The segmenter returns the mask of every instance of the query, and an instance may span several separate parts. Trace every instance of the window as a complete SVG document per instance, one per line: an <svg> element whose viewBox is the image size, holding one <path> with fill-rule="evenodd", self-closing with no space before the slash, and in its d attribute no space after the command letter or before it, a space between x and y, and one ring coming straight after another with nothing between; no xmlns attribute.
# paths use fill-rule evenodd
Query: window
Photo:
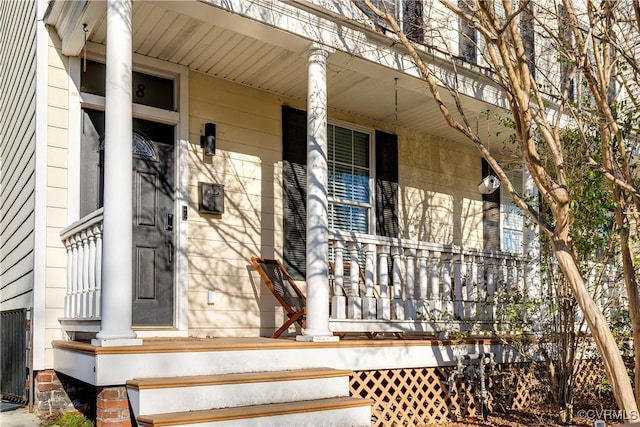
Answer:
<svg viewBox="0 0 640 427"><path fill-rule="evenodd" d="M384 20L380 18L376 15L368 8L366 4L360 0L355 0L356 6L362 11L375 23L377 27L383 30L383 33L386 30L391 30L389 24ZM396 2L396 0L372 0L373 5L377 8L382 11L390 14L397 19L398 17L398 12Z"/></svg>
<svg viewBox="0 0 640 427"><path fill-rule="evenodd" d="M423 5L422 0L407 0L403 2L403 30L409 39L420 43L424 42L424 28Z"/></svg>
<svg viewBox="0 0 640 427"><path fill-rule="evenodd" d="M514 204L510 195L503 185L500 188L502 202L501 205L501 250L507 252L515 254L523 254L523 231L524 223L522 210ZM523 183L521 171L508 172L509 178L516 191L522 195Z"/></svg>
<svg viewBox="0 0 640 427"><path fill-rule="evenodd" d="M459 21L459 56L465 60L472 63L477 63L478 58L477 51L477 31L470 23L461 19ZM459 0L459 7L463 10L469 10L465 0Z"/></svg>
<svg viewBox="0 0 640 427"><path fill-rule="evenodd" d="M560 90L562 91L567 90L567 101L575 101L575 83L572 75L574 70L572 64L562 54L559 59L560 75ZM566 51L568 56L572 50L574 45L572 31L568 21L568 13L563 5L558 5L559 40L563 44L559 49Z"/></svg>
<svg viewBox="0 0 640 427"><path fill-rule="evenodd" d="M528 65L530 72L534 78L536 73L535 64L535 36L533 3L531 1L526 8L520 13L520 30Z"/></svg>
<svg viewBox="0 0 640 427"><path fill-rule="evenodd" d="M375 233L380 236L397 237L399 233L398 208L398 143L396 135L380 131L368 133L333 125L328 125L328 166L329 228L366 233ZM307 171L306 112L283 106L282 112L283 140L283 180L284 264L294 279L304 279L306 275L306 197ZM375 161L375 177L372 173L371 161Z"/></svg>
<svg viewBox="0 0 640 427"><path fill-rule="evenodd" d="M328 125L328 165L329 227L333 229L366 233L370 231L369 222L371 207L370 174L370 134L364 133L333 125Z"/></svg>
<svg viewBox="0 0 640 427"><path fill-rule="evenodd" d="M502 184L498 190L490 194L483 194L483 239L484 249L496 251L498 250L515 254L523 254L524 219L522 210L514 204L510 194ZM522 170L506 172L518 195L523 193L523 178ZM497 175L484 159L482 159L482 177L489 175Z"/></svg>

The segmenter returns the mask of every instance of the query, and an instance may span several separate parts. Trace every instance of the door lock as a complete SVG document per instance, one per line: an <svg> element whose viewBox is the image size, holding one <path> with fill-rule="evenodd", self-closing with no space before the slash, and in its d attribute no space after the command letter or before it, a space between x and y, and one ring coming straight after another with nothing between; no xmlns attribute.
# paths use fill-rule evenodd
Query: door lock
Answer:
<svg viewBox="0 0 640 427"><path fill-rule="evenodd" d="M167 221L166 230L170 231L174 229L173 228L174 215L170 213L171 214L167 214Z"/></svg>

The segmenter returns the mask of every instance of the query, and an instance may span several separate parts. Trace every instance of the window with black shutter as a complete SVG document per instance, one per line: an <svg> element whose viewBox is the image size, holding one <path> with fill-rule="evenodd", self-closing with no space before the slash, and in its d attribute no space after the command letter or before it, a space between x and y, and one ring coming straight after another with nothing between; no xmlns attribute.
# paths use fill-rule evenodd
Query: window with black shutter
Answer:
<svg viewBox="0 0 640 427"><path fill-rule="evenodd" d="M328 172L329 224L330 229L369 233L374 233L370 220L375 216L375 232L379 235L394 237L398 236L398 168L397 135L375 131L375 207L372 203L370 153L372 133L328 124ZM306 191L307 173L306 112L283 106L283 123L284 263L294 279L304 279L306 271Z"/></svg>

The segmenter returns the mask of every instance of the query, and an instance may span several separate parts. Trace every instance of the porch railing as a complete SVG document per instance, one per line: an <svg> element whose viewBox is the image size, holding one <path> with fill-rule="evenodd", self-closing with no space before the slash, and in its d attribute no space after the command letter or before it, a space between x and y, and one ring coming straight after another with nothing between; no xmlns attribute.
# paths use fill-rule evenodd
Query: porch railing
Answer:
<svg viewBox="0 0 640 427"><path fill-rule="evenodd" d="M103 210L99 209L67 227L61 231L61 238L67 251L67 288L64 313L65 319L100 320L101 277L102 253Z"/></svg>
<svg viewBox="0 0 640 427"><path fill-rule="evenodd" d="M500 327L500 302L518 292L527 293L523 286L524 276L524 260L511 254L463 248L455 246L347 233L333 232L331 236L332 260L332 284L331 327L334 332L443 332L454 330L495 329Z"/></svg>

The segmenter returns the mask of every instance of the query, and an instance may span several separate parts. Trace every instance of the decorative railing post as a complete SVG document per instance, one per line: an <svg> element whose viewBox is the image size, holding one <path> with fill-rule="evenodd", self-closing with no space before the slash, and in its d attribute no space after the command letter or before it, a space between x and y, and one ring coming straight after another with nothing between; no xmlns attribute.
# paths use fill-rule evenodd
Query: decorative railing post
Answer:
<svg viewBox="0 0 640 427"><path fill-rule="evenodd" d="M460 319L464 318L464 305L463 284L462 267L463 261L463 257L462 253L455 253L453 261L454 283L454 319Z"/></svg>
<svg viewBox="0 0 640 427"><path fill-rule="evenodd" d="M363 317L366 319L375 319L376 317L377 309L376 300L374 292L374 279L375 265L376 245L371 243L365 245L365 294L363 302Z"/></svg>
<svg viewBox="0 0 640 427"><path fill-rule="evenodd" d="M95 284L93 296L93 317L98 319L101 315L101 308L102 276L102 227L100 223L93 226L95 238L95 267L94 282Z"/></svg>
<svg viewBox="0 0 640 427"><path fill-rule="evenodd" d="M334 264L333 273L334 278L333 285L333 292L331 308L331 317L335 319L344 319L347 317L346 312L346 298L344 288L344 262L343 258L344 254L344 244L342 240L336 239L333 243Z"/></svg>
<svg viewBox="0 0 640 427"><path fill-rule="evenodd" d="M416 250L412 248L408 248L404 251L406 259L405 289L405 319L410 320L417 320L415 293L415 266Z"/></svg>
<svg viewBox="0 0 640 427"><path fill-rule="evenodd" d="M80 246L81 262L80 260L81 269L79 273L81 274L81 279L79 282L79 290L80 310L79 315L81 318L85 318L89 317L89 313L88 304L89 300L88 296L89 278L89 233L87 229L80 234L81 245Z"/></svg>
<svg viewBox="0 0 640 427"><path fill-rule="evenodd" d="M71 237L72 253L72 281L71 290L72 288L71 297L71 317L75 318L79 317L78 295L79 279L80 274L79 271L79 239L80 239L79 235Z"/></svg>
<svg viewBox="0 0 640 427"><path fill-rule="evenodd" d="M444 254L444 258L442 268L442 291L443 313L443 319L448 320L453 319L453 310L452 287L452 265L451 267L452 259L452 254L448 252Z"/></svg>
<svg viewBox="0 0 640 427"><path fill-rule="evenodd" d="M417 254L418 258L417 262L418 266L418 299L416 304L416 308L418 319L425 320L429 320L431 315L430 313L428 297L428 263L427 265L428 254L428 250L419 250Z"/></svg>
<svg viewBox="0 0 640 427"><path fill-rule="evenodd" d="M430 304L432 319L435 320L440 320L442 317L442 305L440 289L440 252L436 251L430 251L430 264L431 268L430 275Z"/></svg>
<svg viewBox="0 0 640 427"><path fill-rule="evenodd" d="M476 320L482 320L485 312L486 300L486 288L485 273L484 256L480 255L476 255L476 260L477 276L476 285L477 287L475 303L476 301Z"/></svg>
<svg viewBox="0 0 640 427"><path fill-rule="evenodd" d="M465 272L465 283L466 293L465 310L465 314L464 318L468 320L475 320L476 312L475 302L477 299L476 287L475 278L476 275L474 269L474 255L466 255L465 258L466 267Z"/></svg>
<svg viewBox="0 0 640 427"><path fill-rule="evenodd" d="M491 255L487 260L486 276L487 278L486 286L487 292L485 316L485 320L489 321L493 321L495 317L495 291L496 287L495 280L495 258Z"/></svg>
<svg viewBox="0 0 640 427"><path fill-rule="evenodd" d="M378 282L380 290L380 299L377 305L377 318L380 320L391 320L391 309L389 289L389 274L388 255L390 250L390 246L383 245L378 247Z"/></svg>
<svg viewBox="0 0 640 427"><path fill-rule="evenodd" d="M393 295L392 315L394 319L403 320L405 319L405 317L402 294L402 279L401 262L402 248L395 246L391 248L392 264L392 273Z"/></svg>
<svg viewBox="0 0 640 427"><path fill-rule="evenodd" d="M514 295L517 291L517 286L516 279L517 277L514 271L514 266L515 262L514 262L513 258L509 258L506 260L507 280L507 285L506 289L508 290L509 295Z"/></svg>
<svg viewBox="0 0 640 427"><path fill-rule="evenodd" d="M348 299L347 310L348 318L353 319L362 319L362 299L360 295L359 285L360 277L359 256L358 258L359 250L359 244L356 242L350 242L349 246L350 250L350 290Z"/></svg>

